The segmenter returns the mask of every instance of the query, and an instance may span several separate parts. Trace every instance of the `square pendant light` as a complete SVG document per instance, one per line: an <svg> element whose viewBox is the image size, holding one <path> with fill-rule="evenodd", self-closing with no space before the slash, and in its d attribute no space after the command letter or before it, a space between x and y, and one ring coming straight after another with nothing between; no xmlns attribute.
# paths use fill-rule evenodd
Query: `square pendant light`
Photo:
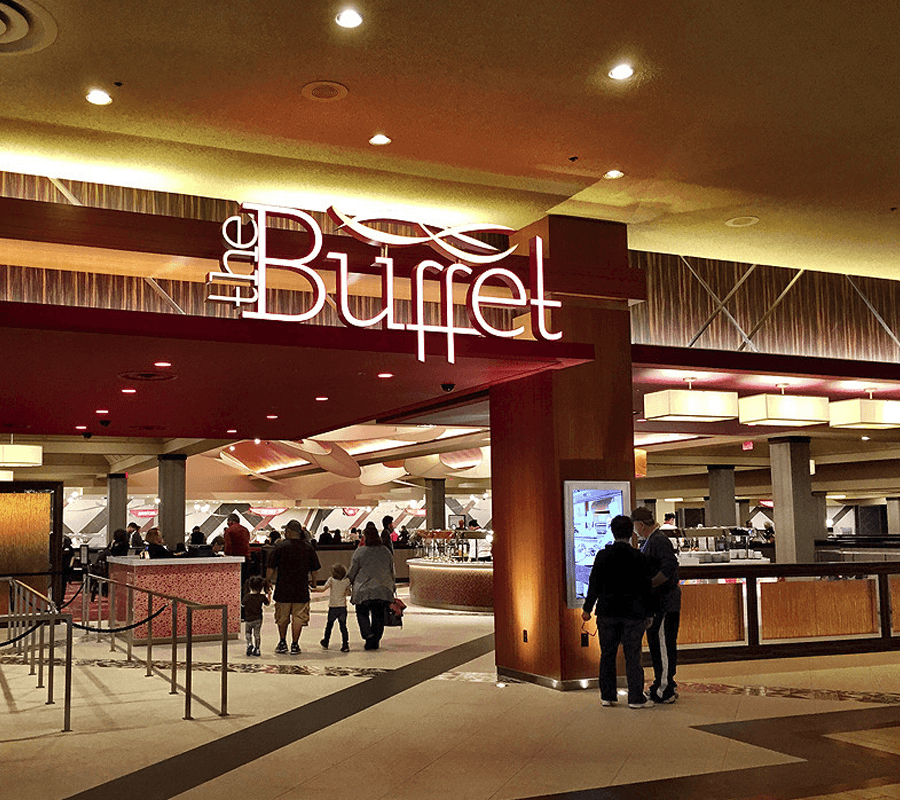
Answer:
<svg viewBox="0 0 900 800"><path fill-rule="evenodd" d="M0 445L0 467L14 468L21 467L38 467L42 465L42 446L12 444Z"/></svg>
<svg viewBox="0 0 900 800"><path fill-rule="evenodd" d="M644 398L644 416L647 420L697 422L712 422L738 418L738 394L733 392L689 390L668 390L646 394Z"/></svg>
<svg viewBox="0 0 900 800"><path fill-rule="evenodd" d="M784 426L803 426L825 424L830 421L829 404L827 397L764 394L739 398L739 419L742 424Z"/></svg>
<svg viewBox="0 0 900 800"><path fill-rule="evenodd" d="M863 429L887 429L900 427L900 401L859 398L833 402L830 403L830 426L838 428Z"/></svg>

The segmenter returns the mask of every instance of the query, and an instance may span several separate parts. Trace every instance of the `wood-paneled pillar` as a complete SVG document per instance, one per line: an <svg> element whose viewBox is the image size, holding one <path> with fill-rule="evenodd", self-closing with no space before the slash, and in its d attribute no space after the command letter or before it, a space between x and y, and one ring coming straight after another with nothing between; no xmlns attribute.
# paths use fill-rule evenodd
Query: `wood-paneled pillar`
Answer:
<svg viewBox="0 0 900 800"><path fill-rule="evenodd" d="M886 497L887 509L887 529L888 535L900 535L900 498L896 497Z"/></svg>
<svg viewBox="0 0 900 800"><path fill-rule="evenodd" d="M568 297L561 312L553 315L554 328L564 330L566 340L595 343L595 361L490 388L496 662L499 674L520 677L558 688L579 687L583 678L596 679L599 658L596 637L590 637L590 647L581 647L581 610L566 607L563 507L563 480L633 480L634 472L629 310L625 301L580 300Z"/></svg>

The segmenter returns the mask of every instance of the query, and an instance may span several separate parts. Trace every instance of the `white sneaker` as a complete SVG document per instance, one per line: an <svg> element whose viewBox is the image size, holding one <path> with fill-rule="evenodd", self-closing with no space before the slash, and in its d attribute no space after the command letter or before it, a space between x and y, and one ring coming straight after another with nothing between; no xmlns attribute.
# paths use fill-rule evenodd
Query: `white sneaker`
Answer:
<svg viewBox="0 0 900 800"><path fill-rule="evenodd" d="M649 708L653 707L654 703L648 699L646 699L641 703L629 703L628 706L631 709L640 709Z"/></svg>
<svg viewBox="0 0 900 800"><path fill-rule="evenodd" d="M616 701L613 701L601 699L601 706L607 707L611 707L616 705Z"/></svg>

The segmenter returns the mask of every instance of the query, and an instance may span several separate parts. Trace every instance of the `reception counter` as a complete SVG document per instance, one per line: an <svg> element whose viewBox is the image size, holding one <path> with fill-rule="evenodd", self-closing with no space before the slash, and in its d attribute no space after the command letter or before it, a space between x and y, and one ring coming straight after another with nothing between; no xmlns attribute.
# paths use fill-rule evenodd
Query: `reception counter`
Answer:
<svg viewBox="0 0 900 800"><path fill-rule="evenodd" d="M469 611L493 611L493 564L489 562L439 561L424 559L411 559L407 562L410 585L410 600L413 604L443 609Z"/></svg>
<svg viewBox="0 0 900 800"><path fill-rule="evenodd" d="M228 606L228 638L237 638L240 629L241 557L228 557L145 559L131 556L111 557L107 559L110 579L155 592L189 600L202 604L223 604ZM194 638L199 640L221 637L221 612L217 610L195 611L192 622ZM172 639L172 613L168 608L153 620L153 640ZM132 621L140 621L148 616L148 595L132 591ZM123 626L128 618L128 596L120 587L116 587L115 614L118 623ZM186 635L186 613L183 606L178 606L176 635L180 639ZM137 643L147 640L147 625L141 625L132 631L133 642ZM153 611L157 610L169 601L161 598L153 598Z"/></svg>

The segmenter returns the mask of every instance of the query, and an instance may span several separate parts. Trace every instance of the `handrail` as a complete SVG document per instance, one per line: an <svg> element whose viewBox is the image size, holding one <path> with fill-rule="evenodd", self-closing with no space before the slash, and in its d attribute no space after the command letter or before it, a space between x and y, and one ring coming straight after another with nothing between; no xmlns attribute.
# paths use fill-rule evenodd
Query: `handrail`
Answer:
<svg viewBox="0 0 900 800"><path fill-rule="evenodd" d="M47 705L55 704L54 695L54 681L56 634L56 625L61 622L66 625L66 645L64 665L64 733L71 730L72 647L73 639L73 624L72 615L62 613L48 596L12 576L0 576L0 580L7 584L9 603L8 613L0 617L0 622L5 622L7 631L11 634L6 642L1 642L0 646L12 645L17 653L22 656L25 664L30 664L30 675L37 675L37 688L44 688L44 671L45 661L47 668ZM49 624L50 630L45 642L45 627ZM49 649L45 660L45 648Z"/></svg>
<svg viewBox="0 0 900 800"><path fill-rule="evenodd" d="M184 719L191 721L193 652L193 612L207 610L220 610L222 614L221 625L221 694L219 716L227 717L227 674L228 604L207 604L147 589L103 576L85 573L82 579L82 621L89 618L88 599L90 580L109 585L108 630L102 630L101 603L97 605L97 641L101 641L102 636L108 634L110 638L110 651L115 651L115 639L118 629L112 627L116 614L116 602L117 586L127 590L127 618L124 630L130 630L144 623L133 623L132 616L134 608L133 593L137 591L147 596L147 636L145 660L147 677L152 677L153 619L165 610L165 605L154 613L153 606L154 597L168 602L172 609L171 661L170 694L177 694L177 611L179 603L186 609L185 648L185 706ZM132 636L127 636L126 661L132 661Z"/></svg>

